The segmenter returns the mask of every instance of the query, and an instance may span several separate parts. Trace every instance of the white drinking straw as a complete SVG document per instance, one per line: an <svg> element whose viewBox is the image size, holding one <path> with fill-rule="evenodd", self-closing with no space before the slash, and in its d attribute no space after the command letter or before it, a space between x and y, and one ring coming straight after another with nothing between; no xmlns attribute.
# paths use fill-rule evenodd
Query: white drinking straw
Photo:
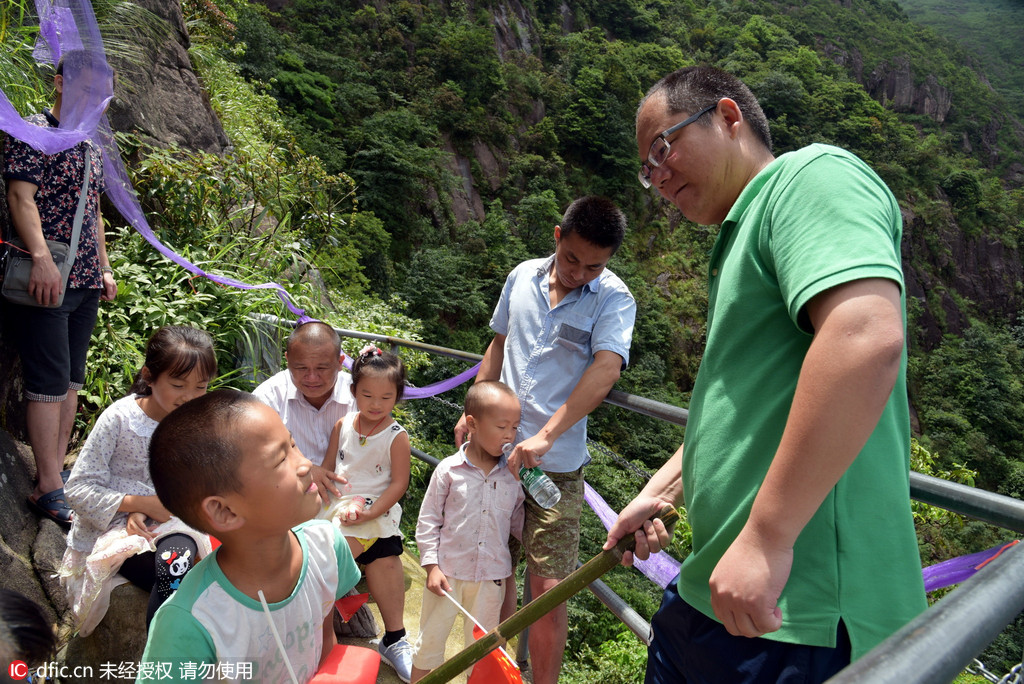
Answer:
<svg viewBox="0 0 1024 684"><path fill-rule="evenodd" d="M448 599L469 619L482 631L487 634L488 630L479 623L472 614L471 614L447 591L442 588L440 589ZM503 647L499 647L499 649L518 671L519 668L516 662Z"/></svg>
<svg viewBox="0 0 1024 684"><path fill-rule="evenodd" d="M266 616L275 640L293 684L298 684L298 680L291 664L289 660L282 641L272 617L272 615L262 590L258 590L258 595Z"/></svg>

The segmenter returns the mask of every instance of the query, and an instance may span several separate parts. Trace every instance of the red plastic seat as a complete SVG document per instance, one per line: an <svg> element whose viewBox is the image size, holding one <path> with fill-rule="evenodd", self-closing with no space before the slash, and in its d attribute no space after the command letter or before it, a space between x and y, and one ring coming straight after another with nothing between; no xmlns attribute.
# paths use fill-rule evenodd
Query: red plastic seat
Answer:
<svg viewBox="0 0 1024 684"><path fill-rule="evenodd" d="M331 652L327 659L314 677L310 680L311 684L372 684L376 682L380 661L379 653L373 649L358 646L338 644Z"/></svg>

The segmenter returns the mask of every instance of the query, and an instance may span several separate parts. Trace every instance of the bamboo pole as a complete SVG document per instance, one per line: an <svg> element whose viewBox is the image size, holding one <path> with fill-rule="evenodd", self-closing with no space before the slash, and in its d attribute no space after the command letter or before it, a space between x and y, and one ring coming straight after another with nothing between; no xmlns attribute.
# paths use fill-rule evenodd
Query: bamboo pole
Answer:
<svg viewBox="0 0 1024 684"><path fill-rule="evenodd" d="M620 562L625 551L634 549L635 543L634 535L627 535L611 549L603 551L546 592L523 607L497 627L434 670L421 680L421 684L444 684L475 664L496 648L503 647L509 639L517 635L541 617L586 587ZM678 511L667 505L656 517L661 519L671 535L679 518Z"/></svg>

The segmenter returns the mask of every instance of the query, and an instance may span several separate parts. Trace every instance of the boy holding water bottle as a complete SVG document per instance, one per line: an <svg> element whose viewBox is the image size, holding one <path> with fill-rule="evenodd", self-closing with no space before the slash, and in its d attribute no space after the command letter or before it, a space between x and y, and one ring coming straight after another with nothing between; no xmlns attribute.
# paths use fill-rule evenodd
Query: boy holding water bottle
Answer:
<svg viewBox="0 0 1024 684"><path fill-rule="evenodd" d="M606 267L625 237L626 217L610 199L591 195L572 202L554 231L555 251L550 257L521 262L508 276L489 324L495 334L482 360L476 382L500 379L514 389L522 405L521 426L522 437L508 458L512 470L540 465L560 491L560 501L553 508L545 508L531 498L527 498L522 545L527 564L527 579L534 599L551 588L577 568L580 517L583 501L583 466L590 460L586 445L587 415L605 399L628 361L637 305L626 284ZM556 684L569 628L564 602L536 622L530 629L530 660L534 684ZM516 593L509 590L501 616L505 617L515 610ZM455 429L456 444L461 444L466 431L466 421L461 419Z"/></svg>
<svg viewBox="0 0 1024 684"><path fill-rule="evenodd" d="M504 593L505 578L512 574L512 560L507 544L510 533L517 537L521 534L525 493L508 467L503 447L513 442L520 420L520 404L514 392L501 381L485 381L473 385L466 394L465 411L470 440L461 446L458 452L442 461L433 472L420 509L416 535L422 566L426 569L428 592L424 592L418 641L413 661L412 682L416 682L444 662L446 641L458 612L456 605L444 595L446 591L476 618L486 631L497 626ZM473 643L472 622L465 621L465 643Z"/></svg>

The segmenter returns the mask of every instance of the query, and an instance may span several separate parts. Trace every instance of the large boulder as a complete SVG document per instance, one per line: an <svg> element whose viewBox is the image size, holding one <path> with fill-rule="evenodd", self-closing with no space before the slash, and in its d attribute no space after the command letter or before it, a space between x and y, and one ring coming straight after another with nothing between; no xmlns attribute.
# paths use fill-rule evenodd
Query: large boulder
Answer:
<svg viewBox="0 0 1024 684"><path fill-rule="evenodd" d="M16 591L38 604L55 624L66 610L66 601L60 600L54 601L54 581L52 577L61 560L65 546L64 530L50 520L40 521L27 507L25 498L32 489L35 472L30 450L12 440L7 433L0 431L0 508L4 513L0 520L0 586Z"/></svg>
<svg viewBox="0 0 1024 684"><path fill-rule="evenodd" d="M88 670L81 668L81 672L92 671L92 676L75 679L82 684L95 684L108 683L112 678L110 668L133 667L141 660L147 638L146 615L149 593L127 583L112 590L109 609L103 619L89 636L74 635L60 655L59 661L71 668L78 666L89 666Z"/></svg>
<svg viewBox="0 0 1024 684"><path fill-rule="evenodd" d="M163 21L169 32L159 37L143 38L146 64L130 64L111 56L110 60L119 73L117 96L109 112L110 124L115 131L134 131L155 144L174 144L184 148L219 154L227 150L230 143L219 121L213 111L194 71L187 51L190 43L179 0L132 0L137 4Z"/></svg>

